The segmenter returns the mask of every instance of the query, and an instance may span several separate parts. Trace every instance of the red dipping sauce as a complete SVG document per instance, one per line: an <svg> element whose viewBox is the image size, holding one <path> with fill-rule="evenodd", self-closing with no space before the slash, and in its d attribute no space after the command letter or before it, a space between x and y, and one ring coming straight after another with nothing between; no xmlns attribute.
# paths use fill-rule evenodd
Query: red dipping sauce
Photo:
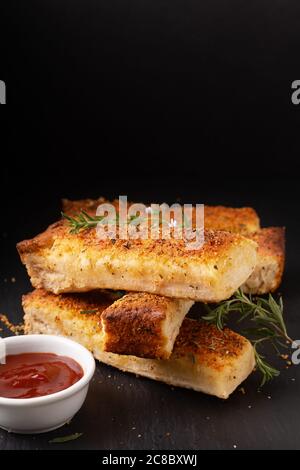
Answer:
<svg viewBox="0 0 300 470"><path fill-rule="evenodd" d="M23 354L11 355L6 356L6 364L0 364L0 397L13 398L30 398L43 396L55 393L69 387L78 381L83 377L83 369L76 361L71 358L50 353L21 353Z"/></svg>

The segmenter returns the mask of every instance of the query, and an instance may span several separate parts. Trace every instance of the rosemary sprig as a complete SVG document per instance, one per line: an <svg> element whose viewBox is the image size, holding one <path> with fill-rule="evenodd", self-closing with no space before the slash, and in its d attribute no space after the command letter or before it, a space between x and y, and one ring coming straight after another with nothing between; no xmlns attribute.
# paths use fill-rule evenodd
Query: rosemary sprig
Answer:
<svg viewBox="0 0 300 470"><path fill-rule="evenodd" d="M278 376L279 376L280 372L272 366L265 361L263 355L258 353L255 345L254 344L254 349L256 364L258 369L261 373L262 375L262 379L260 385L261 387L267 382Z"/></svg>
<svg viewBox="0 0 300 470"><path fill-rule="evenodd" d="M70 233L76 234L80 232L81 230L85 230L90 229L96 227L98 223L103 221L106 216L105 215L99 216L92 216L85 211L81 210L78 214L73 217L68 215L63 212L61 212L62 217L66 219L69 223L70 227ZM130 224L135 224L139 217L137 214L129 217L127 222ZM112 219L110 223L119 223L119 215L120 214L116 213L116 218Z"/></svg>
<svg viewBox="0 0 300 470"><path fill-rule="evenodd" d="M283 317L283 301L280 297L278 303L270 293L267 298L248 296L239 289L231 299L220 302L216 308L212 309L207 306L208 314L202 318L205 320L216 325L218 329L223 329L231 312L240 312L242 316L236 321L240 322L248 318L255 325L244 332L250 336L250 340L254 346L257 369L261 372L262 376L261 386L273 378L279 375L279 371L266 362L264 357L258 350L259 346L267 340L274 348L278 353L280 347L287 347L287 344L292 344L293 342L287 332Z"/></svg>
<svg viewBox="0 0 300 470"><path fill-rule="evenodd" d="M70 233L77 234L80 230L84 230L92 228L97 226L98 223L102 221L105 216L92 216L85 212L86 211L81 211L80 213L73 217L72 217L68 215L63 212L61 212L62 217L66 219L69 223L70 227L71 228Z"/></svg>
<svg viewBox="0 0 300 470"><path fill-rule="evenodd" d="M90 229L96 227L98 223L102 221L106 216L92 216L82 209L81 211L72 217L63 212L61 212L62 217L66 219L69 223L70 227L70 233L76 234L83 230ZM128 217L127 222L129 224L135 225L139 225L141 221L148 221L148 215L144 218L137 214ZM173 222L177 228L191 228L191 223L186 217L184 213L183 216L184 219L182 224L177 225L176 220ZM160 225L170 225L170 220L166 220L162 219L161 214L159 214ZM116 223L120 224L120 220L118 212L116 213L116 218L111 220L111 223L117 222ZM153 215L155 212L153 210Z"/></svg>

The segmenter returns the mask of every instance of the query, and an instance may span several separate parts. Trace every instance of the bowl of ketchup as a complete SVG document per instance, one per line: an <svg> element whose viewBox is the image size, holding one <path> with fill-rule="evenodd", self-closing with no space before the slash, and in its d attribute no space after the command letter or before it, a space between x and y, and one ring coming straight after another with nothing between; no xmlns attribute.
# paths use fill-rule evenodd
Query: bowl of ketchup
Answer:
<svg viewBox="0 0 300 470"><path fill-rule="evenodd" d="M41 433L50 431L62 426L72 418L82 406L86 397L90 381L95 371L95 360L89 351L78 343L62 337L49 335L21 335L0 340L0 427L11 432L20 433Z"/></svg>

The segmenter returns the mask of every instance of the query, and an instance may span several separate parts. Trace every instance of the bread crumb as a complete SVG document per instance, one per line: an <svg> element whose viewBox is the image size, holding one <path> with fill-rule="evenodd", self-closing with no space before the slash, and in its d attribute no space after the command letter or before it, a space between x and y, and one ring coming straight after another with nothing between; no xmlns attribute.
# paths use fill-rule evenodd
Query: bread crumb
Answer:
<svg viewBox="0 0 300 470"><path fill-rule="evenodd" d="M11 282L14 283L16 282L16 278L15 277L11 277Z"/></svg>
<svg viewBox="0 0 300 470"><path fill-rule="evenodd" d="M19 334L24 332L24 324L21 324L15 325L9 321L8 317L6 315L2 314L0 314L0 322L2 322L6 327L8 329L13 333L16 335L20 335Z"/></svg>
<svg viewBox="0 0 300 470"><path fill-rule="evenodd" d="M281 354L280 357L285 360L288 359L288 354Z"/></svg>

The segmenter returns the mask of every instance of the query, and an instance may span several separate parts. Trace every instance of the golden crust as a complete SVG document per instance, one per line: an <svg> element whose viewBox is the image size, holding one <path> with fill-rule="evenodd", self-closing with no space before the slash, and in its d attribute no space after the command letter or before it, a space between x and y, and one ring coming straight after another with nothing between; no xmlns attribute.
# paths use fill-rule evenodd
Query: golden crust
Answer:
<svg viewBox="0 0 300 470"><path fill-rule="evenodd" d="M83 291L101 288L107 288L149 292L161 295L203 301L218 301L230 296L249 276L254 268L256 260L256 244L240 235L221 231L205 231L205 243L200 250L187 250L184 240L171 239L145 240L98 240L95 227L77 234L71 233L67 220L62 220L50 226L44 233L32 239L18 243L17 247L22 261L27 267L33 286L37 288L43 287L55 293Z"/></svg>
<svg viewBox="0 0 300 470"><path fill-rule="evenodd" d="M71 215L75 215L79 213L79 212L83 210L88 213L95 215L98 205L108 202L112 203L117 209L118 202L117 200L109 201L102 197L96 199L92 199L88 198L79 200L74 200L62 199L62 209L64 213Z"/></svg>
<svg viewBox="0 0 300 470"><path fill-rule="evenodd" d="M197 357L199 361L203 362L213 369L218 370L230 364L233 357L238 357L249 343L247 339L227 328L221 331L213 325L203 321L197 321L192 319L186 318L183 323L175 343L173 352L173 356L178 357L191 354Z"/></svg>
<svg viewBox="0 0 300 470"><path fill-rule="evenodd" d="M205 226L212 229L217 229L243 233L259 244L256 267L250 277L245 283L244 288L245 291L259 294L276 290L279 286L281 282L283 273L285 260L284 245L284 229L276 227L270 228L265 228L259 231L259 220L255 211L251 208L230 208L222 206L205 206ZM51 247L53 240L53 233L56 237L61 229L62 237L64 232L59 222L51 226L47 231L30 241L21 242L18 246L20 253L35 253L44 248ZM107 202L103 197L95 200L87 199L76 201L63 200L63 208L65 212L74 215L83 210L91 214L95 213L96 209L100 203ZM186 250L181 250L179 245L173 245L173 241L165 241L159 240L158 243L145 245L145 251L141 253L146 255L146 252L164 252L168 250L173 255L187 255ZM123 243L118 239L116 246L116 250L125 247L125 249L133 249L131 243ZM113 201L116 208L118 204L117 200ZM167 295L174 295L170 291Z"/></svg>
<svg viewBox="0 0 300 470"><path fill-rule="evenodd" d="M145 293L130 294L117 301L105 310L102 315L102 324L108 337L105 347L106 351L114 352L120 354L126 354L135 355L139 357L163 357L162 353L165 341L162 335L161 324L165 321L167 313L167 305L168 301L166 297L161 297Z"/></svg>
<svg viewBox="0 0 300 470"><path fill-rule="evenodd" d="M50 304L58 310L68 310L75 317L83 318L82 316L86 314L92 319L99 321L104 310L108 308L118 297L112 292L104 290L97 290L87 293L83 293L63 294L55 296L52 295L43 289L35 289L34 291L22 296L22 304L25 309L29 305L34 305L39 308L44 309Z"/></svg>
<svg viewBox="0 0 300 470"><path fill-rule="evenodd" d="M209 230L220 230L238 233L245 235L257 232L260 227L259 217L254 209L249 207L235 208L218 205L219 206L210 206L204 205L204 214L205 228ZM77 214L82 210L92 215L95 215L98 206L108 201L101 197L97 199L84 199L75 201L64 199L62 201L63 212L73 216ZM117 210L118 206L118 200L111 201Z"/></svg>
<svg viewBox="0 0 300 470"><path fill-rule="evenodd" d="M272 227L268 228L264 228L255 234L251 235L251 239L255 241L258 245L258 249L257 264L252 274L243 287L246 292L250 292L256 294L263 294L275 291L281 285L285 262L285 228L281 227Z"/></svg>
<svg viewBox="0 0 300 470"><path fill-rule="evenodd" d="M146 293L129 293L114 303L102 313L102 325L106 335L105 350L120 354L128 354L140 357L166 359L171 355L175 340L182 322L185 316L193 303L189 301L180 299L173 299Z"/></svg>
<svg viewBox="0 0 300 470"><path fill-rule="evenodd" d="M205 216L206 242L213 250L216 245L223 245L228 237L213 233L211 231L225 231L243 234L249 234L255 232L259 229L259 219L254 209L246 207L244 208L233 208L222 206L205 206ZM55 238L70 236L68 224L66 220L61 220L49 226L47 230L30 240L25 240L17 244L20 255L40 249L50 247ZM74 216L83 210L91 215L95 215L98 205L107 201L101 196L98 200L88 199L73 201L66 199L62 199L63 211L67 214ZM183 241L175 240L155 240L145 248L145 252L150 250L157 249L158 253L162 250L170 250L172 255L188 256L192 254L191 252L186 250ZM95 236L96 230L91 228L91 230L83 231L75 236L89 243L96 243L100 247L106 247L112 244L111 240L105 241L98 240ZM117 243L116 248L120 248L131 249L139 246L144 245L144 241L138 240L127 242L123 240L117 240L112 243ZM118 205L118 200L110 201L117 209Z"/></svg>
<svg viewBox="0 0 300 470"><path fill-rule="evenodd" d="M214 230L222 230L241 234L246 236L259 230L260 226L259 218L255 210L249 207L238 208L234 208L222 206L205 206L204 215L205 213L205 227Z"/></svg>
<svg viewBox="0 0 300 470"><path fill-rule="evenodd" d="M280 262L284 261L285 253L285 227L267 227L269 228L264 228L259 231L250 237L258 244L258 253L262 256L272 256L272 258L277 258Z"/></svg>
<svg viewBox="0 0 300 470"><path fill-rule="evenodd" d="M260 229L260 223L259 218L255 210L249 207L235 208L220 206L205 206L205 228L211 230L218 230L239 233L250 238L258 243L257 263L256 268L244 286L244 290L256 294L262 294L274 291L278 288L281 282L284 269L285 259L285 237L284 228L276 227L266 228ZM100 198L95 200L89 199L85 199L77 201L63 200L63 208L65 212L75 214L83 210L91 213L95 212L99 204L106 202L104 198ZM117 209L118 200L112 201Z"/></svg>
<svg viewBox="0 0 300 470"><path fill-rule="evenodd" d="M122 369L176 385L192 388L226 398L242 380L244 380L254 367L254 359L253 350L248 340L228 329L220 331L215 327L204 322L190 319L184 320L174 346L173 352L170 359L164 360L143 359L131 356L124 356L105 352L103 348L103 332L99 316L81 315L82 309L88 309L91 305L98 306L100 312L106 302L101 300L101 294L98 302L89 302L87 294L73 295L55 295L39 290L23 297L23 302L26 333L47 333L60 334L71 337L85 345L102 361Z"/></svg>
<svg viewBox="0 0 300 470"><path fill-rule="evenodd" d="M59 221L53 224L52 224L43 232L39 234L32 239L26 240L20 241L22 242L17 243L17 248L18 252L21 257L26 254L35 253L47 248L51 248L55 239L59 232L63 231L62 221Z"/></svg>
<svg viewBox="0 0 300 470"><path fill-rule="evenodd" d="M218 370L231 362L232 357L237 357L248 343L247 339L232 331L227 328L221 331L214 326L206 322L185 318L183 322L178 336L175 342L172 356L180 357L192 354L200 358L200 360L214 369ZM42 289L36 289L36 290L22 297L22 304L25 311L30 308L39 309L47 314L51 310L57 313L61 313L66 312L73 317L75 321L88 319L94 326L98 333L102 330L102 325L101 318L108 310L108 316L113 311L108 308L113 305L113 299L110 300L110 294L102 291L92 293L68 294L64 294L56 295L49 293ZM133 294L132 302L136 302L136 297L139 297L141 307L145 309L147 301L153 306L157 305L161 307L160 303L156 304L156 299L150 297L155 297L148 294ZM124 305L124 313L126 317L127 304L131 301L126 298L123 304L121 299L115 302L119 313ZM98 310L96 314L81 313L92 309ZM166 307L168 301L164 299Z"/></svg>
<svg viewBox="0 0 300 470"><path fill-rule="evenodd" d="M96 232L95 228L84 230L76 234L70 232L70 228L66 220L61 220L49 226L43 233L42 233L31 239L22 241L17 244L17 249L21 257L26 254L33 253L52 247L54 242L60 239L67 240L71 243L75 241L79 243L84 247L93 247L101 254L101 250L109 250L113 256L117 251L121 255L130 252L137 252L141 256L145 256L151 254L168 256L176 259L178 257L188 260L193 258L205 261L212 258L217 258L227 251L230 246L237 246L243 243L247 243L246 239L242 236L222 231L205 230L205 242L203 246L200 250L187 250L184 240L173 239L143 240L130 240L116 239L112 240L108 239L104 240L98 238Z"/></svg>

